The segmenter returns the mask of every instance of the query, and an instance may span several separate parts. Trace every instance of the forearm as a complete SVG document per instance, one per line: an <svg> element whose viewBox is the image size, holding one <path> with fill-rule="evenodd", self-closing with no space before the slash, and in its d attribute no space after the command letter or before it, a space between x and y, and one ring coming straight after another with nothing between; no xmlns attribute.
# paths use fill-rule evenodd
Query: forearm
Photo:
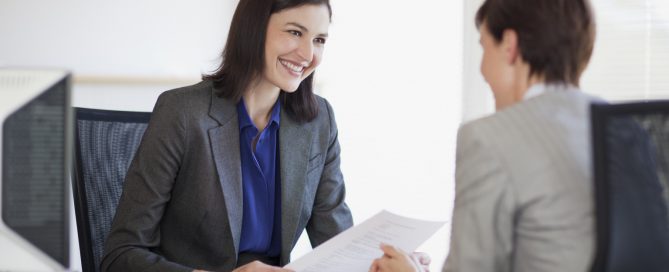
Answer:
<svg viewBox="0 0 669 272"><path fill-rule="evenodd" d="M311 242L314 247L324 242L343 231L351 227L353 223L351 212L345 201L345 186L342 173L340 169L339 144L335 139L327 152L324 166L318 186L310 219L307 225L307 229Z"/></svg>
<svg viewBox="0 0 669 272"><path fill-rule="evenodd" d="M149 249L159 247L161 243L161 233L159 225L165 212L165 208L171 199L173 184L183 156L185 143L184 120L174 108L179 108L176 102L178 97L165 93L158 99L148 126L141 143L129 168L123 186L123 191L115 211L114 218L105 245L105 255L101 263L101 271L189 271L193 269L171 262Z"/></svg>
<svg viewBox="0 0 669 272"><path fill-rule="evenodd" d="M327 148L324 153L323 167L317 187L309 221L306 228L312 245L314 247L326 241L332 237L349 228L353 225L352 215L345 201L345 188L344 179L340 167L340 148L338 140L338 130L331 106L326 101L325 105L329 119L329 131L327 143Z"/></svg>
<svg viewBox="0 0 669 272"><path fill-rule="evenodd" d="M126 246L124 247L120 247L106 255L101 264L100 271L104 272L107 271L145 271L149 272L154 271L183 272L192 271L195 269L178 264L167 260L161 256L144 248Z"/></svg>

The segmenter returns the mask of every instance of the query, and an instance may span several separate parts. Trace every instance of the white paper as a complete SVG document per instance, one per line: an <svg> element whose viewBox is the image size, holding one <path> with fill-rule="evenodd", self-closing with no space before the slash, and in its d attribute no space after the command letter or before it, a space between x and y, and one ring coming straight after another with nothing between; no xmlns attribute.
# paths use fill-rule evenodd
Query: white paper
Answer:
<svg viewBox="0 0 669 272"><path fill-rule="evenodd" d="M285 268L300 272L334 272L347 271L354 272L358 271L363 272L368 271L373 260L383 255L379 247L381 243L393 245L407 252L413 252L420 245L435 233L445 222L424 221L400 216L386 211L382 211L364 222L351 228L332 238L301 258L285 266Z"/></svg>

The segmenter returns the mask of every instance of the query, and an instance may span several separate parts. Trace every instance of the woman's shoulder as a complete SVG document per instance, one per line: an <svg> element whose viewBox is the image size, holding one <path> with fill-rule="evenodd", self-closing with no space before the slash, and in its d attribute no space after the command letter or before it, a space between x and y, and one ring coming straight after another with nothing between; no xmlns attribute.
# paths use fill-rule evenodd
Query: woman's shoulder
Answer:
<svg viewBox="0 0 669 272"><path fill-rule="evenodd" d="M318 95L314 95L315 98L318 106L318 111L319 113L317 119L325 118L326 119L330 118L334 115L332 106L327 99Z"/></svg>
<svg viewBox="0 0 669 272"><path fill-rule="evenodd" d="M329 134L337 130L337 127L335 118L335 114L332 106L327 99L317 95L315 97L318 107L318 114L315 119L309 122L311 126L317 130L322 132L326 134Z"/></svg>

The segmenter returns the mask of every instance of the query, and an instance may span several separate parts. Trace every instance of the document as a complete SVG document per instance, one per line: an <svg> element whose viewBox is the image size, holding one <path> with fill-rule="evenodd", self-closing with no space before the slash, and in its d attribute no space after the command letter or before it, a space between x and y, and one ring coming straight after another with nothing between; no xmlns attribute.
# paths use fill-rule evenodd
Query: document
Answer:
<svg viewBox="0 0 669 272"><path fill-rule="evenodd" d="M338 272L343 271L358 272L367 272L373 260L382 256L383 254L379 247L381 243L393 245L409 253L413 251L446 223L420 220L400 216L383 210L369 219L343 232L317 247L311 252L299 259L285 266L285 268L300 272Z"/></svg>

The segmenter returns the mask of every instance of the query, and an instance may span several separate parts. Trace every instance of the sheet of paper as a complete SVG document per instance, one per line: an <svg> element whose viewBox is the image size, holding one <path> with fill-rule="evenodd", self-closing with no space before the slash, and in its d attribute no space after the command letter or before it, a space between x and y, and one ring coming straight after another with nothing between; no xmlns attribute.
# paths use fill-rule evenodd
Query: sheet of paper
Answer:
<svg viewBox="0 0 669 272"><path fill-rule="evenodd" d="M332 238L301 258L284 267L299 272L338 272L343 271L358 272L367 272L373 260L383 255L379 247L380 243L391 244L407 252L412 252L446 223L420 220L400 216L386 211L382 211L364 222L353 227Z"/></svg>

